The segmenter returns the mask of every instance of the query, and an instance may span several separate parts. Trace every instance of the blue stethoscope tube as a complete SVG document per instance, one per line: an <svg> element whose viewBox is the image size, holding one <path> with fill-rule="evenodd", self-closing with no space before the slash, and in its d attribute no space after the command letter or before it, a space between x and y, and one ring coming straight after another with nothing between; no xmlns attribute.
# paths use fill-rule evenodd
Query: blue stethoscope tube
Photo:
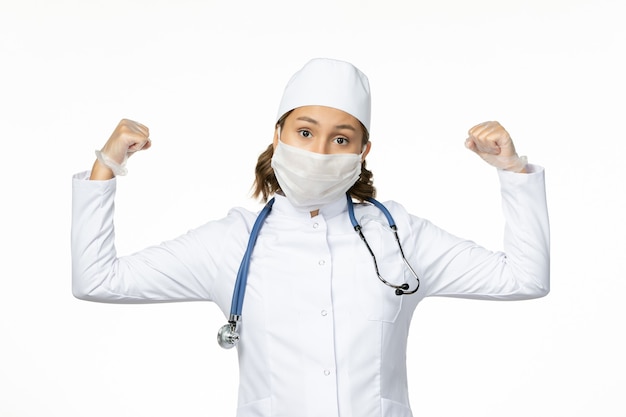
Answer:
<svg viewBox="0 0 626 417"><path fill-rule="evenodd" d="M238 271L236 283L231 304L231 315L241 316L249 268L251 256L259 234L262 225L269 214L274 203L275 199L273 197L266 205L260 213L252 229L246 250Z"/></svg>
<svg viewBox="0 0 626 417"><path fill-rule="evenodd" d="M221 327L218 332L217 339L219 345L224 348L229 349L236 345L239 340L239 330L250 262L253 250L262 226L273 206L275 200L273 197L260 212L253 226L245 253L239 268L233 294L229 319L227 324ZM362 227L358 224L354 212L354 204L351 197L347 192L346 197L348 201L348 213L354 229L365 244L372 258L378 278L386 285L394 289L397 296L413 294L418 291L420 284L420 279L408 262L404 254L397 231L397 227L391 214L383 204L372 198L367 198L367 201L373 204L384 214L395 237L403 262L417 282L416 287L409 291L409 284L394 285L383 278L380 274L376 258L362 231Z"/></svg>
<svg viewBox="0 0 626 417"><path fill-rule="evenodd" d="M223 348L230 349L238 343L239 337L238 329L241 317L251 256L261 228L264 222L271 210L275 200L273 197L267 203L258 216L253 226L243 258L238 271L231 304L231 308L228 323L220 328L217 337L218 344Z"/></svg>

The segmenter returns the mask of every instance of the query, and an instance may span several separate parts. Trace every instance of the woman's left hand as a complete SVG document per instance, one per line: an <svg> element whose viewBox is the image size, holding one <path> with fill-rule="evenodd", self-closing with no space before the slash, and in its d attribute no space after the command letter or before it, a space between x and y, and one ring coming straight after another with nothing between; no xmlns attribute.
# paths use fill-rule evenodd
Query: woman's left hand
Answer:
<svg viewBox="0 0 626 417"><path fill-rule="evenodd" d="M515 172L526 172L526 158L517 155L513 142L508 132L496 121L489 121L476 125L468 131L469 136L465 142L465 146L477 154L488 163L497 168Z"/></svg>

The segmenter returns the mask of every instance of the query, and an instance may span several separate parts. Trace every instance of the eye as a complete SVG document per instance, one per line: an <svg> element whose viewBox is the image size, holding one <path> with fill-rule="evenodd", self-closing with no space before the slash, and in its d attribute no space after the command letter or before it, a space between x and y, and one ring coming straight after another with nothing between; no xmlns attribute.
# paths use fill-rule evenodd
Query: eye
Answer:
<svg viewBox="0 0 626 417"><path fill-rule="evenodd" d="M347 138L343 137L338 137L334 139L335 140L333 141L339 145L346 145L350 142L349 141Z"/></svg>
<svg viewBox="0 0 626 417"><path fill-rule="evenodd" d="M312 133L309 131L305 129L303 129L298 131L301 137L308 138L312 137Z"/></svg>

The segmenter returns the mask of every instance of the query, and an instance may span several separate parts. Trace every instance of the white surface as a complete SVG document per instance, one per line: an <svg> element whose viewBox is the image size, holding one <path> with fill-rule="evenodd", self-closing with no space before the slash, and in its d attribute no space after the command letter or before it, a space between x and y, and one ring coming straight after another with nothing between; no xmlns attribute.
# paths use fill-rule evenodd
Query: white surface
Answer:
<svg viewBox="0 0 626 417"><path fill-rule="evenodd" d="M129 159L129 176L120 179L117 207L118 252L123 254L175 236L206 221L224 216L231 206L259 207L248 196L257 155L271 142L275 112L285 83L310 57L324 56L351 61L369 76L373 94L372 151L368 160L381 200L393 199L450 231L494 249L500 248L501 222L496 174L462 146L467 129L489 118L499 120L511 133L521 154L546 167L552 230L552 292L547 298L525 302L501 303L440 299L426 300L416 312L410 341L409 378L415 416L624 416L626 381L623 295L626 291L624 173L625 15L621 1L401 1L238 2L188 1L0 1L0 135L3 153L0 176L3 194L0 221L3 272L0 278L0 417L234 415L238 375L235 351L221 351L214 338L224 319L214 305L198 303L143 306L100 305L73 300L70 291L69 237L71 173L91 168L96 148L100 148L122 116L149 125L154 148Z"/></svg>

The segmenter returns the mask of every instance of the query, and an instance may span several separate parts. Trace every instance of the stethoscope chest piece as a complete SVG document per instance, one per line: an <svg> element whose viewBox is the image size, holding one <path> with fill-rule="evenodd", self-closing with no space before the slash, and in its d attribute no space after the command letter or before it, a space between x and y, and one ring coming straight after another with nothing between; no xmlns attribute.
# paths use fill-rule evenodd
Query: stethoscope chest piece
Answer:
<svg viewBox="0 0 626 417"><path fill-rule="evenodd" d="M220 346L225 349L229 349L237 345L240 338L237 327L238 320L229 320L229 322L221 327L218 332L217 337L217 341Z"/></svg>

